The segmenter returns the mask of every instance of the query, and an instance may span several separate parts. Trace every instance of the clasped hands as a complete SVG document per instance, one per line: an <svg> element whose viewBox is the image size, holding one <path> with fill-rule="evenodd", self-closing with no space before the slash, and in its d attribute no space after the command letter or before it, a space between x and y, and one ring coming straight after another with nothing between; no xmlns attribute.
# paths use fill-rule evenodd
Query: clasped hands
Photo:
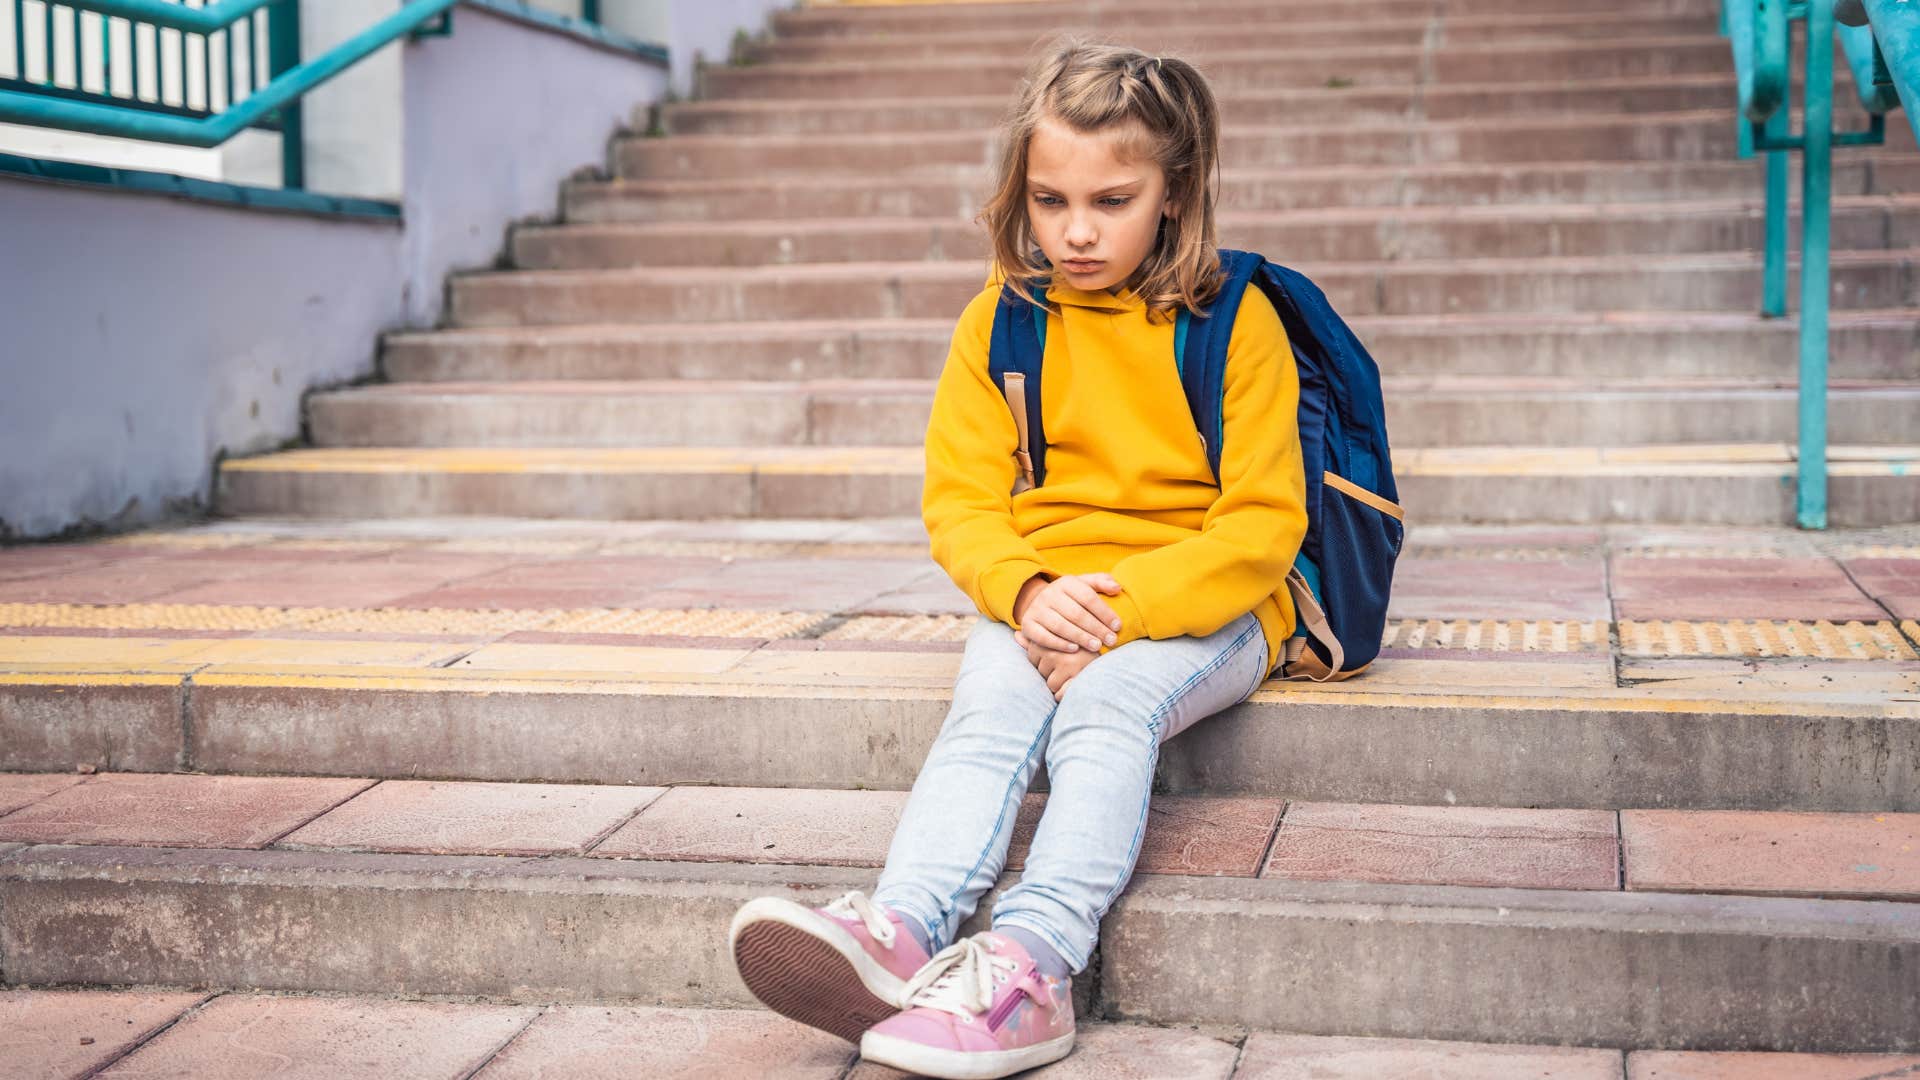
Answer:
<svg viewBox="0 0 1920 1080"><path fill-rule="evenodd" d="M1100 655L1102 646L1112 646L1122 622L1101 595L1118 595L1123 589L1110 574L1066 575L1050 582L1037 576L1028 580L1016 598L1013 615L1022 628L1015 632L1015 641L1027 651L1028 658L1045 679L1057 702L1062 698L1066 685Z"/></svg>

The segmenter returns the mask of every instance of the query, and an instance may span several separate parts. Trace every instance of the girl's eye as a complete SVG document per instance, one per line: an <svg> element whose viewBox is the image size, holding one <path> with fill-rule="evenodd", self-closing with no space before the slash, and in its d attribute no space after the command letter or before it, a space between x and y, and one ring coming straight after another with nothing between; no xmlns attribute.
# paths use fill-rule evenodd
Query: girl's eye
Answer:
<svg viewBox="0 0 1920 1080"><path fill-rule="evenodd" d="M1108 197L1100 200L1102 205L1118 208L1126 206L1131 201L1131 197ZM1055 196L1041 194L1035 196L1035 200L1042 205L1051 207L1062 204L1060 200Z"/></svg>

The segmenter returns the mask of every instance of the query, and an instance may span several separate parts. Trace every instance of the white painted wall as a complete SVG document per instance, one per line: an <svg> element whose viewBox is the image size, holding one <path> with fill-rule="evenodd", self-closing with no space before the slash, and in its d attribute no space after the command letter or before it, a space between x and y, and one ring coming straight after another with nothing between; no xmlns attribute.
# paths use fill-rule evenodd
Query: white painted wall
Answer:
<svg viewBox="0 0 1920 1080"><path fill-rule="evenodd" d="M330 183L378 191L398 178L405 225L260 211L0 176L0 435L0 537L48 537L72 528L129 527L206 508L216 456L265 452L299 436L301 396L310 388L371 377L382 332L437 323L449 271L490 267L500 255L509 222L553 217L562 180L582 166L605 167L609 137L640 108L664 96L670 74L654 63L462 5L456 12L454 36L392 46L391 69L342 97L345 112L384 107L394 122L329 125L316 103L309 123L361 147L366 161L327 151L312 166ZM740 3L757 20L776 4ZM730 38L697 19L677 25Z"/></svg>

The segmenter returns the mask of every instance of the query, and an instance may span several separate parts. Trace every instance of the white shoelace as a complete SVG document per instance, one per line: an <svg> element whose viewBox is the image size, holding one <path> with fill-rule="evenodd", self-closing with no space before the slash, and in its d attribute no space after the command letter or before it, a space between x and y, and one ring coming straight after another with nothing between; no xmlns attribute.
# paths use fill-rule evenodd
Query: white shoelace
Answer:
<svg viewBox="0 0 1920 1080"><path fill-rule="evenodd" d="M968 1023L992 1007L994 985L1019 968L1016 961L993 954L983 943L969 937L955 943L937 954L907 982L903 996L909 1007L926 1006L948 1012Z"/></svg>
<svg viewBox="0 0 1920 1080"><path fill-rule="evenodd" d="M863 925L876 942L885 948L892 948L896 934L896 927L862 892L854 890L826 905L826 910L837 915L859 918Z"/></svg>

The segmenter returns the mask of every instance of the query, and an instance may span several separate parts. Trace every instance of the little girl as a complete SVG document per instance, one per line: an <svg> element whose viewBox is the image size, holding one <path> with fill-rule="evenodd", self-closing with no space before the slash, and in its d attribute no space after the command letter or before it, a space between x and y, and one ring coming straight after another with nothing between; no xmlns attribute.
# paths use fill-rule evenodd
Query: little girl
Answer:
<svg viewBox="0 0 1920 1080"><path fill-rule="evenodd" d="M1147 824L1150 788L1161 743L1201 719L1247 698L1279 663L1295 617L1283 582L1307 531L1296 369L1279 316L1259 289L1248 289L1230 332L1218 484L1183 394L1175 362L1175 312L1200 310L1222 287L1210 179L1217 165L1218 119L1212 91L1189 63L1069 40L1033 66L1007 124L996 192L981 215L993 241L995 271L959 319L927 429L923 510L933 556L983 613L968 637L950 711L914 786L872 898L856 891L817 909L770 897L745 904L731 925L731 947L744 982L763 1003L787 1016L859 1042L864 1058L935 1077L998 1077L1065 1057L1075 1034L1070 978L1088 964L1102 918L1130 878ZM987 360L997 305L1007 280L1045 287L1044 473L1035 478L1007 388L993 384ZM1021 878L994 905L991 930L952 940L1004 867L1019 804L1043 760L1051 792Z"/></svg>

